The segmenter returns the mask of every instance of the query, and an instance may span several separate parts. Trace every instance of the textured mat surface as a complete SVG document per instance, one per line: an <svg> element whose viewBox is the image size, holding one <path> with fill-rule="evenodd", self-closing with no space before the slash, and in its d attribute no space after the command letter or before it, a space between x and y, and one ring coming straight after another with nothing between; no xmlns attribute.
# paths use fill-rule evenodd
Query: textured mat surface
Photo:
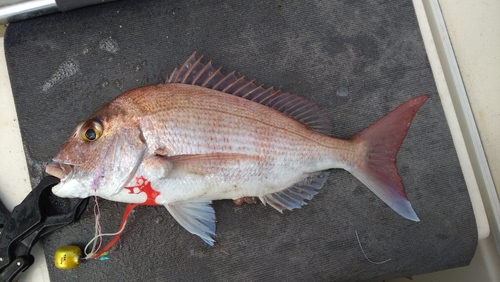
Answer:
<svg viewBox="0 0 500 282"><path fill-rule="evenodd" d="M239 74L312 100L326 109L333 124L333 134L338 137L348 137L360 131L409 98L426 93L431 96L417 114L397 158L397 164L408 196L421 222L412 222L396 214L350 174L341 170L332 170L328 182L316 197L301 209L281 214L268 206L256 205L236 206L230 201L215 201L214 206L217 217L217 240L230 255L223 254L181 228L163 207L138 207L130 219L121 240L107 261L89 260L75 270L59 271L48 263L52 281L98 281L231 280L330 281L374 281L434 271L468 264L476 248L477 232L469 198L427 59L411 1L235 1L122 1L10 24L5 35L5 50L32 182L39 182L45 165L57 152L76 124L112 98L127 90L149 84L162 83L167 75L195 50L227 71L237 70ZM82 220L47 237L44 242L47 259L51 263L56 247L68 244L85 245L93 236L94 215L90 206ZM104 233L117 231L125 204L100 200Z"/></svg>

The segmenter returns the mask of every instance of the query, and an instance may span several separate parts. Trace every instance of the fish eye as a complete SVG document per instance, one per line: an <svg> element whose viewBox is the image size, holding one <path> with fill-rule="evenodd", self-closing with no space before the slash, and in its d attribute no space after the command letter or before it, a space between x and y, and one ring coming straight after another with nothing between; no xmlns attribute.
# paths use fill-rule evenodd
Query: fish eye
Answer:
<svg viewBox="0 0 500 282"><path fill-rule="evenodd" d="M84 123L80 130L80 136L84 141L91 142L98 140L101 136L103 132L103 127L101 121L98 119L91 119Z"/></svg>

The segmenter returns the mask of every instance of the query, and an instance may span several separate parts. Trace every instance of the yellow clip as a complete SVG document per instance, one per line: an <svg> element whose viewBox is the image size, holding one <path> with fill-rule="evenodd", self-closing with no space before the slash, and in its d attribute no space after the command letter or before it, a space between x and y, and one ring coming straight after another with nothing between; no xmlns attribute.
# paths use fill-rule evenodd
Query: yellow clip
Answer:
<svg viewBox="0 0 500 282"><path fill-rule="evenodd" d="M65 246L58 248L55 253L54 259L54 263L57 268L62 269L71 269L76 268L79 264L79 259L82 253L81 249L77 246Z"/></svg>

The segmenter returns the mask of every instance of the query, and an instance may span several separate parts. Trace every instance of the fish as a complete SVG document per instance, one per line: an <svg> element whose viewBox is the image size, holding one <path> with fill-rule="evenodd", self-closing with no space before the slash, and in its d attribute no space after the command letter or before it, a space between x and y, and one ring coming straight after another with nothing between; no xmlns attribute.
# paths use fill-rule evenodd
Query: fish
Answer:
<svg viewBox="0 0 500 282"><path fill-rule="evenodd" d="M81 198L96 196L113 201L135 204L164 206L177 222L189 232L198 236L209 245L214 246L216 233L215 214L211 204L213 200L231 199L241 203L241 199L257 199L281 212L300 208L312 199L325 184L331 169L343 169L348 171L402 217L414 221L419 219L407 197L395 163L397 153L417 112L429 95L423 95L410 99L370 126L350 138L335 138L330 135L332 127L327 114L320 106L302 97L258 84L232 72L225 75L210 62L204 63L194 52L179 68L175 68L163 84L145 86L122 93L78 125L46 168L47 173L59 178L60 182L51 189L59 197Z"/></svg>

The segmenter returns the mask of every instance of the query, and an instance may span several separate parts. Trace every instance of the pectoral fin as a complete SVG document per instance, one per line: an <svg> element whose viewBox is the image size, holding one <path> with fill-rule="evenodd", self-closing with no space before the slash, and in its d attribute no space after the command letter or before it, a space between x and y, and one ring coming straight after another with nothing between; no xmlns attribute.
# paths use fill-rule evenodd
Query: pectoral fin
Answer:
<svg viewBox="0 0 500 282"><path fill-rule="evenodd" d="M299 208L307 203L303 200L310 200L317 194L317 190L323 187L327 180L329 173L328 171L321 171L316 173L311 174L305 179L282 191L275 193L266 195L259 197L261 201L265 204L269 204L277 210L281 212L286 209L291 210L297 208Z"/></svg>
<svg viewBox="0 0 500 282"><path fill-rule="evenodd" d="M164 205L178 223L191 233L197 235L201 238L208 244L212 246L214 245L215 229L215 214L213 209L211 206L212 201L205 199L193 199L191 200L181 201Z"/></svg>

